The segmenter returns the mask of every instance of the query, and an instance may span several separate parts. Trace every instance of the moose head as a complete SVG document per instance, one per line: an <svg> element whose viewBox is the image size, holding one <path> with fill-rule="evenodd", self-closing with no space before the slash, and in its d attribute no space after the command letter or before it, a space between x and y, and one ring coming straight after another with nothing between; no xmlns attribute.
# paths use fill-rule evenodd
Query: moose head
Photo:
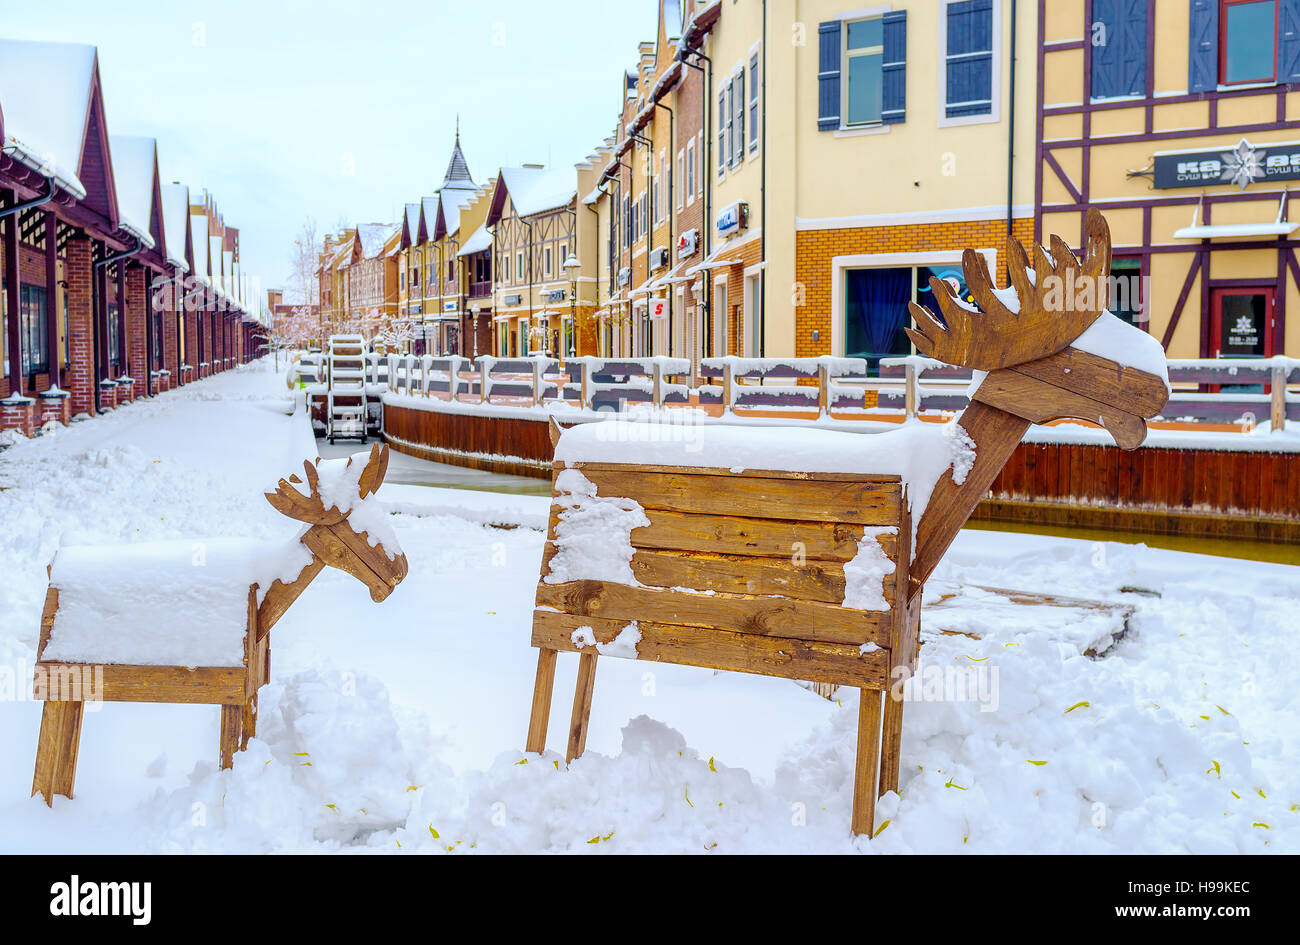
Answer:
<svg viewBox="0 0 1300 945"><path fill-rule="evenodd" d="M948 284L933 277L929 280L942 314L938 317L916 302L909 305L917 327L905 329L921 354L987 373L972 398L1034 423L1063 419L1080 419L1101 424L1121 447L1132 450L1146 439L1146 420L1159 414L1169 399L1166 378L1143 368L1154 367L1163 372L1163 351L1153 337L1107 312L1112 243L1107 222L1097 210L1090 208L1085 219L1085 252L1082 264L1060 237L1052 235L1050 251L1036 244L1032 269L1022 246L1010 236L1005 244L1010 287L996 289L984 256L972 249L964 250L963 267L977 310L958 298ZM1151 357L1132 357L1146 351Z"/></svg>
<svg viewBox="0 0 1300 945"><path fill-rule="evenodd" d="M408 563L391 533L386 514L372 497L384 480L389 456L389 447L375 443L369 454L357 453L345 459L305 461L303 478L296 474L280 479L274 492L266 492L266 498L278 511L309 526L299 538L321 563L349 573L368 586L373 601L383 601L408 573Z"/></svg>

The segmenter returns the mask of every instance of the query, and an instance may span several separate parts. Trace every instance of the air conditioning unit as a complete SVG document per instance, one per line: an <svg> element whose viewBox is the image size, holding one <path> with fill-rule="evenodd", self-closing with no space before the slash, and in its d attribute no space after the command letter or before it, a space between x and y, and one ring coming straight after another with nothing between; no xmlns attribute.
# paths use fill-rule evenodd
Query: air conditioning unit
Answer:
<svg viewBox="0 0 1300 945"><path fill-rule="evenodd" d="M669 254L667 247L660 247L652 250L649 257L651 270L663 267L668 264Z"/></svg>

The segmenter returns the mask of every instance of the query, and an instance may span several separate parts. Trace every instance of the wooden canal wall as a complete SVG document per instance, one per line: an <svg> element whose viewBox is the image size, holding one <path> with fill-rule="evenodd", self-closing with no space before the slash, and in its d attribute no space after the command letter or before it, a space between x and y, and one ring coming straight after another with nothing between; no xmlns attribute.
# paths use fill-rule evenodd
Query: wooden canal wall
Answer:
<svg viewBox="0 0 1300 945"><path fill-rule="evenodd" d="M1244 434L1202 435L1182 449L1169 431L1152 431L1150 445L1131 451L1089 442L1024 442L1019 446L972 517L977 520L1265 541L1300 541L1300 452L1209 448L1214 436L1234 438ZM416 406L402 406L403 397L387 396L384 411L385 436L394 449L426 459L496 472L548 478L552 457L547 412L537 408L482 404L450 406L437 400L421 399ZM596 418L574 412L579 422ZM1036 440L1053 434L1040 430Z"/></svg>

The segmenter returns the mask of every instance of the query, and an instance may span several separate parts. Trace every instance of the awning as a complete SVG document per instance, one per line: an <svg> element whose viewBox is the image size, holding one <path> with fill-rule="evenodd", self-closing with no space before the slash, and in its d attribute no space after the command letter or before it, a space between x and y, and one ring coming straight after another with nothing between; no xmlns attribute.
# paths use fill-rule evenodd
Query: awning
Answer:
<svg viewBox="0 0 1300 945"><path fill-rule="evenodd" d="M1201 239L1236 238L1258 236L1281 236L1290 235L1300 225L1283 219L1289 194L1285 190L1280 199L1275 220L1270 222L1223 224L1199 224L1204 197L1199 201L1194 211L1193 220L1190 226L1176 230L1173 235L1175 239Z"/></svg>
<svg viewBox="0 0 1300 945"><path fill-rule="evenodd" d="M486 225L481 225L467 240L456 255L462 257L489 249L492 244L492 235Z"/></svg>

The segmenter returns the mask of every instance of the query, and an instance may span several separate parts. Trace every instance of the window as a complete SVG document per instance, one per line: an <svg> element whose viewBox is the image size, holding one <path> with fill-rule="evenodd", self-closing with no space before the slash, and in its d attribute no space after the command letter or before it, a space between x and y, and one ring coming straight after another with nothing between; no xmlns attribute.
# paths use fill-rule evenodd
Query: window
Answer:
<svg viewBox="0 0 1300 945"><path fill-rule="evenodd" d="M1220 20L1220 83L1227 84L1273 82L1276 72L1276 29L1277 7L1275 0L1222 0Z"/></svg>
<svg viewBox="0 0 1300 945"><path fill-rule="evenodd" d="M1091 0L1091 27L1089 31L1091 54L1091 98L1098 99L1141 95L1145 93L1146 75L1147 13L1145 0Z"/></svg>
<svg viewBox="0 0 1300 945"><path fill-rule="evenodd" d="M684 192L686 179L684 171L685 169L685 152L679 149L676 159L675 181L676 197L676 206L678 210L683 209L685 196Z"/></svg>
<svg viewBox="0 0 1300 945"><path fill-rule="evenodd" d="M695 139L693 138L686 144L686 157L685 194L687 206L693 202L695 196L696 174L696 148Z"/></svg>
<svg viewBox="0 0 1300 945"><path fill-rule="evenodd" d="M1109 290L1109 310L1119 318L1137 327L1146 328L1141 291L1141 266L1140 259L1135 257L1116 257L1112 262Z"/></svg>
<svg viewBox="0 0 1300 945"><path fill-rule="evenodd" d="M524 281L526 277L524 258L524 253L520 251L516 253L515 281L520 282Z"/></svg>
<svg viewBox="0 0 1300 945"><path fill-rule="evenodd" d="M111 365L119 365L120 312L116 301L107 302L107 316L109 361Z"/></svg>
<svg viewBox="0 0 1300 945"><path fill-rule="evenodd" d="M558 247L557 260L561 269L568 257L568 244L565 242L561 242ZM559 274L566 275L566 272L561 271Z"/></svg>
<svg viewBox="0 0 1300 945"><path fill-rule="evenodd" d="M756 50L750 57L749 73L749 152L755 152L758 147L758 106L759 84L758 74L759 64L759 55Z"/></svg>
<svg viewBox="0 0 1300 945"><path fill-rule="evenodd" d="M881 121L882 103L883 22L879 17L845 23L845 51L844 55L846 79L843 84L845 125L859 125Z"/></svg>
<svg viewBox="0 0 1300 945"><path fill-rule="evenodd" d="M411 268L411 280L410 284L412 288L419 286L420 282L420 271L418 266Z"/></svg>
<svg viewBox="0 0 1300 945"><path fill-rule="evenodd" d="M500 264L501 274L501 282L510 282L510 258L508 253L502 253Z"/></svg>
<svg viewBox="0 0 1300 945"><path fill-rule="evenodd" d="M163 332L164 328L163 315L163 308L156 306L151 306L152 336L152 365L159 369L163 368Z"/></svg>
<svg viewBox="0 0 1300 945"><path fill-rule="evenodd" d="M992 0L959 0L948 3L945 11L946 43L944 71L945 118L952 118L992 114L993 76L993 17Z"/></svg>
<svg viewBox="0 0 1300 945"><path fill-rule="evenodd" d="M49 352L46 305L46 292L45 287L22 285L20 292L20 335L22 342L22 372L27 375L49 371Z"/></svg>
<svg viewBox="0 0 1300 945"><path fill-rule="evenodd" d="M891 11L880 16L844 21L836 20L819 23L817 130L830 131L876 124L898 123L905 120L906 84L906 11Z"/></svg>

